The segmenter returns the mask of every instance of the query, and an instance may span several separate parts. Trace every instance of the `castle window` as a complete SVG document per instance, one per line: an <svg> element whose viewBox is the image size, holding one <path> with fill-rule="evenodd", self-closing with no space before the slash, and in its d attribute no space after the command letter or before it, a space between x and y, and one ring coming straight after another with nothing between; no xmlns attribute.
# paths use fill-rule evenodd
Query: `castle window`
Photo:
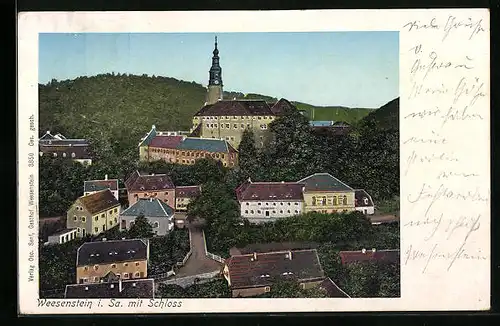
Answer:
<svg viewBox="0 0 500 326"><path fill-rule="evenodd" d="M347 205L348 204L347 197L348 196L343 196L343 205Z"/></svg>
<svg viewBox="0 0 500 326"><path fill-rule="evenodd" d="M230 124L228 123L226 123L226 128L229 129L230 129Z"/></svg>
<svg viewBox="0 0 500 326"><path fill-rule="evenodd" d="M99 268L99 266L98 265L94 265L94 269L96 272Z"/></svg>
<svg viewBox="0 0 500 326"><path fill-rule="evenodd" d="M85 217L81 217L81 221L84 222L86 222L86 218Z"/></svg>
<svg viewBox="0 0 500 326"><path fill-rule="evenodd" d="M245 210L245 214L248 214L248 210Z"/></svg>
<svg viewBox="0 0 500 326"><path fill-rule="evenodd" d="M95 216L95 221L98 221L98 216Z"/></svg>
<svg viewBox="0 0 500 326"><path fill-rule="evenodd" d="M74 215L73 220L76 221L77 221L77 217L78 216Z"/></svg>
<svg viewBox="0 0 500 326"><path fill-rule="evenodd" d="M258 120L261 120L261 117L259 115Z"/></svg>
<svg viewBox="0 0 500 326"><path fill-rule="evenodd" d="M116 268L116 264L112 264L111 267L112 268Z"/></svg>
<svg viewBox="0 0 500 326"><path fill-rule="evenodd" d="M252 126L249 124L247 124L247 128L250 128Z"/></svg>
<svg viewBox="0 0 500 326"><path fill-rule="evenodd" d="M241 129L244 129L245 128L245 124L241 124Z"/></svg>
<svg viewBox="0 0 500 326"><path fill-rule="evenodd" d="M254 214L254 210L251 210L250 213L253 214Z"/></svg>
<svg viewBox="0 0 500 326"><path fill-rule="evenodd" d="M95 227L94 230L96 233L99 231L98 227Z"/></svg>
<svg viewBox="0 0 500 326"><path fill-rule="evenodd" d="M257 210L257 214L261 214L261 211L259 210Z"/></svg>
<svg viewBox="0 0 500 326"><path fill-rule="evenodd" d="M224 124L221 123L220 127L222 128L220 129L224 129Z"/></svg>
<svg viewBox="0 0 500 326"><path fill-rule="evenodd" d="M139 262L135 262L135 266L139 266L141 264Z"/></svg>
<svg viewBox="0 0 500 326"><path fill-rule="evenodd" d="M237 127L237 124L233 124L233 128L236 129L237 129L238 125Z"/></svg>

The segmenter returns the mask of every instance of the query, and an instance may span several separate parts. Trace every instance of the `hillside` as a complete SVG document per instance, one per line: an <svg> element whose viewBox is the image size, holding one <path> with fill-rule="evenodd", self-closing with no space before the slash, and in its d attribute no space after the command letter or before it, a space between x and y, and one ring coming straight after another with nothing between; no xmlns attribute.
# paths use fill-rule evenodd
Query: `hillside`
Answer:
<svg viewBox="0 0 500 326"><path fill-rule="evenodd" d="M394 128L395 130L399 130L399 97L381 106L379 109L371 111L367 116L363 118L363 121L369 122L370 121L376 121L379 126L384 129L390 129Z"/></svg>
<svg viewBox="0 0 500 326"><path fill-rule="evenodd" d="M140 137L154 124L161 130L188 130L191 126L192 117L205 102L206 88L194 82L187 82L166 77L117 74L102 74L90 77L80 77L73 80L58 81L54 80L46 85L39 85L40 132L47 130L62 133L70 137L78 137L101 140L116 150L126 147L135 147ZM304 103L296 102L299 108L307 111L310 117L314 116L314 120L343 120L351 123L365 116L370 111L366 109L352 109L340 107L317 107ZM225 92L225 98L256 98L272 101L277 99L272 97L258 94L244 94L240 92Z"/></svg>

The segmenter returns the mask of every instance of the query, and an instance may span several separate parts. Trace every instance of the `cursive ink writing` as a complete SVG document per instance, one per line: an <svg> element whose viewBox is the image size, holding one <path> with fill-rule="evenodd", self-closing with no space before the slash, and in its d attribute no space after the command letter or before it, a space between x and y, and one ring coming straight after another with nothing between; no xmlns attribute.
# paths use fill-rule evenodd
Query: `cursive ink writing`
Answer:
<svg viewBox="0 0 500 326"><path fill-rule="evenodd" d="M433 131L431 131L434 137L430 138L431 137L427 138L417 137L413 136L403 141L403 144L409 144L407 143L418 144L445 145L448 143L447 138L441 136Z"/></svg>
<svg viewBox="0 0 500 326"><path fill-rule="evenodd" d="M477 187L474 191L469 190L467 191L455 191L446 186L442 184L435 190L431 185L424 183L423 184L419 192L415 196L409 195L407 197L408 202L412 203L416 203L425 200L430 200L428 207L426 209L424 216L426 216L437 201L444 200L460 200L470 202L486 202L489 200L487 196L482 195Z"/></svg>
<svg viewBox="0 0 500 326"><path fill-rule="evenodd" d="M465 106L463 109L459 109L452 107L450 107L446 113L440 117L444 120L443 121L440 127L444 127L445 124L449 121L455 121L476 120L483 120L483 117L479 114L474 113L470 114L468 112L469 106Z"/></svg>
<svg viewBox="0 0 500 326"><path fill-rule="evenodd" d="M426 117L432 117L432 116L436 117L439 112L440 114L440 109L436 108L432 110L425 110L425 109L421 111L411 113L405 116L404 115L404 119L413 118L420 118L422 119Z"/></svg>
<svg viewBox="0 0 500 326"><path fill-rule="evenodd" d="M427 86L421 83L417 83L415 80L412 85L408 99L416 98L422 95L439 95L448 94L449 90L442 82L440 86Z"/></svg>
<svg viewBox="0 0 500 326"><path fill-rule="evenodd" d="M455 90L453 104L456 104L459 99L463 96L471 96L472 98L470 102L469 101L469 106L473 106L476 102L478 98L487 96L483 91L484 83L476 76L471 84L464 76L459 82Z"/></svg>
<svg viewBox="0 0 500 326"><path fill-rule="evenodd" d="M461 177L466 178L473 177L477 177L480 175L475 173L456 172L446 171L442 171L438 173L437 179L447 179L451 177Z"/></svg>
<svg viewBox="0 0 500 326"><path fill-rule="evenodd" d="M412 31L414 28L415 30L422 29L438 29L440 28L437 22L436 18L432 18L428 23L421 23L420 21L416 20L407 23L402 27L404 28L408 27L408 32Z"/></svg>
<svg viewBox="0 0 500 326"><path fill-rule="evenodd" d="M410 71L410 75L414 78L418 72L424 72L423 80L425 80L430 73L441 69L452 68L459 68L470 69L474 68L462 63L460 64L452 63L451 61L438 59L438 54L434 51L430 52L428 57L431 61L422 61L422 58L417 58L414 62Z"/></svg>
<svg viewBox="0 0 500 326"><path fill-rule="evenodd" d="M430 250L423 250L415 248L412 244L405 251L404 264L407 265L409 261L414 261L426 259L425 265L422 270L422 273L425 273L431 261L440 260L447 260L451 261L446 270L449 271L457 259L458 260L470 260L483 261L489 258L482 253L481 249L475 249L476 253L466 249L464 244L456 249L451 251L443 250L441 244L441 247L438 243L434 243Z"/></svg>
<svg viewBox="0 0 500 326"><path fill-rule="evenodd" d="M457 162L460 160L455 157L453 153L449 154L444 152L438 154L434 153L427 155L419 155L414 149L408 157L405 173L406 176L412 166L416 163L432 163L441 161L442 162Z"/></svg>
<svg viewBox="0 0 500 326"><path fill-rule="evenodd" d="M483 32L486 30L482 26L482 19L474 22L470 16L467 20L458 20L457 17L450 15L447 20L446 24L444 26L444 35L442 41L443 41L450 35L451 31L456 30L460 28L467 28L471 30L469 37L470 41L473 37L481 32Z"/></svg>

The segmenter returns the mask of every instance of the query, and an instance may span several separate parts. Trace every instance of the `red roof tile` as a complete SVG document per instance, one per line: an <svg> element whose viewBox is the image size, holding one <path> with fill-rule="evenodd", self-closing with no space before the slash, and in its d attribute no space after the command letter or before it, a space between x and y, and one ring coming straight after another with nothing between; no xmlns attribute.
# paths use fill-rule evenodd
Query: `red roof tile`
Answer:
<svg viewBox="0 0 500 326"><path fill-rule="evenodd" d="M201 189L201 187L199 186L180 186L175 188L175 193L176 197L185 197L192 198L196 196L200 193Z"/></svg>
<svg viewBox="0 0 500 326"><path fill-rule="evenodd" d="M367 250L364 254L362 250L360 251L340 251L339 254L341 258L342 264L346 264L367 261L382 261L390 263L399 262L400 258L400 252L397 248L396 250L381 250L379 251Z"/></svg>
<svg viewBox="0 0 500 326"><path fill-rule="evenodd" d="M236 189L236 193L239 201L254 200L303 200L302 189L304 185L299 183L291 182L246 182Z"/></svg>
<svg viewBox="0 0 500 326"><path fill-rule="evenodd" d="M305 250L291 251L291 260L289 255L290 251L273 252L233 256L226 261L228 268L228 272L232 288L238 288L268 286L277 278L292 279L299 281L307 280L320 279L324 278L324 274L316 250Z"/></svg>
<svg viewBox="0 0 500 326"><path fill-rule="evenodd" d="M175 148L179 145L183 138L183 136L172 136L156 135L151 141L149 145L150 147L165 148Z"/></svg>
<svg viewBox="0 0 500 326"><path fill-rule="evenodd" d="M164 174L150 175L142 175L137 171L129 177L125 183L126 187L129 192L155 191L158 191L170 189L174 189L175 187L170 177Z"/></svg>

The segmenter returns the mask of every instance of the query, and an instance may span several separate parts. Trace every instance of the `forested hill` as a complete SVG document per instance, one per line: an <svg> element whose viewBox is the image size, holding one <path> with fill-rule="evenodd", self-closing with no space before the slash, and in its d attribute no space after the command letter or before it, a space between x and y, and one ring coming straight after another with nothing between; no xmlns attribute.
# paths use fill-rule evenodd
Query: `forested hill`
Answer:
<svg viewBox="0 0 500 326"><path fill-rule="evenodd" d="M181 81L173 78L142 75L103 74L90 77L80 77L73 80L58 81L54 80L46 85L39 85L40 133L49 130L73 137L109 139L117 146L136 146L139 138L154 124L161 130L187 130L191 127L192 116L198 111L205 101L206 89L199 83ZM299 109L305 110L316 120L341 120L353 123L369 113L370 109L354 109L338 107L317 107L303 103L296 103ZM258 94L245 94L238 92L225 92L225 98L257 98L272 101L277 99L272 97Z"/></svg>
<svg viewBox="0 0 500 326"><path fill-rule="evenodd" d="M365 117L362 119L365 121L373 121L377 123L380 128L385 129L392 129L399 130L399 97L395 99L382 106L378 109L371 112Z"/></svg>

